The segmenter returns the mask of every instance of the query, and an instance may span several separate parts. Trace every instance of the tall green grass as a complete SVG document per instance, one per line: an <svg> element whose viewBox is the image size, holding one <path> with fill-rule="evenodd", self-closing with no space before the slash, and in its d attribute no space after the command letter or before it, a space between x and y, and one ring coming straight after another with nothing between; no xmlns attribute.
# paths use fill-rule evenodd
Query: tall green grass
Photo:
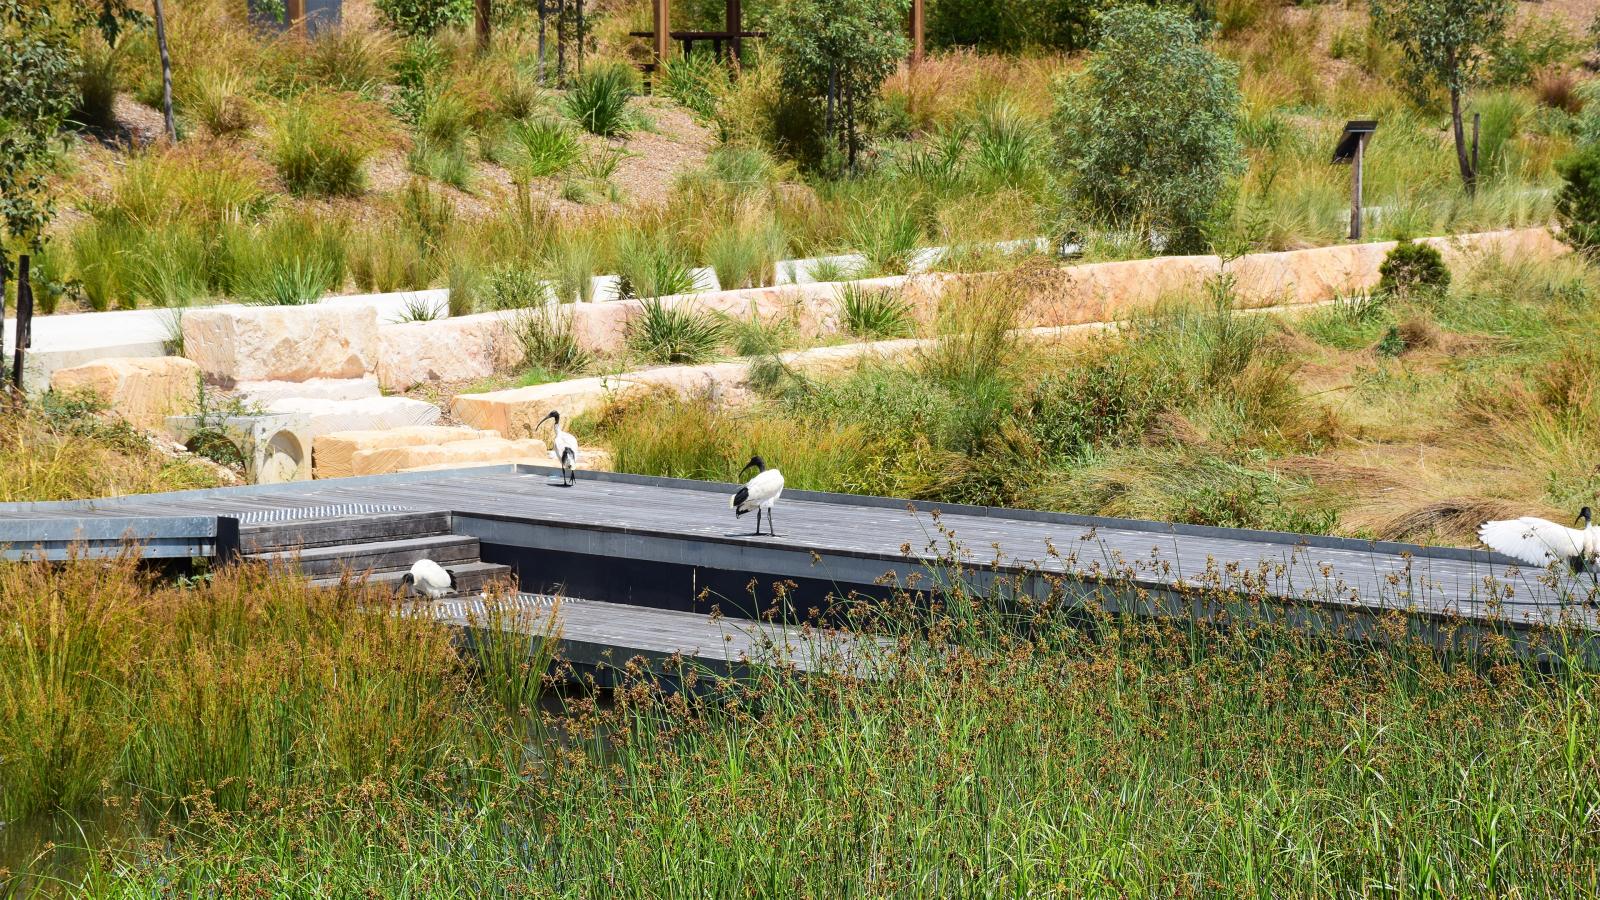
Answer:
<svg viewBox="0 0 1600 900"><path fill-rule="evenodd" d="M716 355L728 338L725 324L714 315L697 309L688 301L669 304L656 297L649 297L643 301L639 313L628 322L626 336L629 349L647 361L662 364L691 364L704 362Z"/></svg>
<svg viewBox="0 0 1600 900"><path fill-rule="evenodd" d="M665 695L636 675L605 710L579 698L562 721L567 749L524 766L522 777L419 792L387 782L360 793L304 796L254 815L221 816L185 833L172 851L105 874L105 891L200 890L226 876L270 890L290 890L309 868L332 894L395 893L418 881L464 893L611 894L621 885L654 895L972 896L981 895L1311 897L1373 894L1575 896L1600 883L1600 851L1587 837L1600 735L1594 672L1547 674L1500 641L1468 654L1442 656L1398 627L1389 642L1347 643L1253 620L1251 602L1220 591L1193 590L1197 603L1224 602L1242 615L1219 622L1143 622L1073 611L1076 590L1032 609L1010 607L993 596L937 591L930 619L912 619L910 597L858 611L852 622L891 638L875 660L895 677L872 680L763 671L746 683Z"/></svg>

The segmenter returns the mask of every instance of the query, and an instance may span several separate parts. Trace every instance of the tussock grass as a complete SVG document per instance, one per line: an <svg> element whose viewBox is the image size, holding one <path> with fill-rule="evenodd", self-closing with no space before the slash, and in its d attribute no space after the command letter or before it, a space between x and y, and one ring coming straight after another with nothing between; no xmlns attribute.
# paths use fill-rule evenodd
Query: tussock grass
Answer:
<svg viewBox="0 0 1600 900"><path fill-rule="evenodd" d="M218 486L215 472L193 462L168 458L156 452L145 438L126 425L104 417L104 410L95 400L52 395L27 414L0 411L0 502L17 502L78 499Z"/></svg>
<svg viewBox="0 0 1600 900"><path fill-rule="evenodd" d="M515 148L514 170L521 178L534 179L559 174L577 162L581 154L581 147L576 137L562 121L551 118L541 118L517 123L511 127L510 138Z"/></svg>
<svg viewBox="0 0 1600 900"><path fill-rule="evenodd" d="M638 89L638 75L632 67L621 63L605 62L589 66L576 80L566 97L566 111L585 131L603 137L616 137L626 134L635 123L627 105Z"/></svg>
<svg viewBox="0 0 1600 900"><path fill-rule="evenodd" d="M864 339L884 339L910 336L915 325L910 306L897 291L865 289L854 283L844 285L840 297L844 328L851 334Z"/></svg>
<svg viewBox="0 0 1600 900"><path fill-rule="evenodd" d="M662 364L691 364L704 362L716 355L728 338L726 325L714 315L696 308L689 302L666 303L657 297L643 299L639 314L630 320L627 326L627 341L629 349L647 361Z"/></svg>
<svg viewBox="0 0 1600 900"><path fill-rule="evenodd" d="M271 141L271 158L284 182L293 193L316 196L353 196L365 189L365 164L377 140L376 133L381 127L381 113L352 95L323 92L307 92L299 97L274 120Z"/></svg>

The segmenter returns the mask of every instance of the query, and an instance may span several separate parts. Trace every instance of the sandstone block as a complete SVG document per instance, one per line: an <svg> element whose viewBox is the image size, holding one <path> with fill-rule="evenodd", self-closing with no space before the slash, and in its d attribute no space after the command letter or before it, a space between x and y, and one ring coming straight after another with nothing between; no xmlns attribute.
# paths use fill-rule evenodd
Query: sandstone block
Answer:
<svg viewBox="0 0 1600 900"><path fill-rule="evenodd" d="M114 412L132 424L145 429L160 429L168 416L189 412L195 407L200 367L192 361L176 357L110 358L58 370L51 375L50 387L63 392L88 392L106 404Z"/></svg>
<svg viewBox="0 0 1600 900"><path fill-rule="evenodd" d="M521 349L513 332L518 312L495 312L431 321L379 325L378 378L384 388L399 391L430 381L464 381L484 378L520 363Z"/></svg>
<svg viewBox="0 0 1600 900"><path fill-rule="evenodd" d="M439 445L357 451L352 457L352 472L357 475L373 475L433 468L502 463L544 464L546 459L546 443L541 440L526 440L510 441L499 437L455 442Z"/></svg>
<svg viewBox="0 0 1600 900"><path fill-rule="evenodd" d="M315 477L320 478L350 477L353 473L353 455L360 451L442 444L495 437L496 433L467 427L434 425L404 427L387 430L366 430L334 432L314 437L312 459Z"/></svg>
<svg viewBox="0 0 1600 900"><path fill-rule="evenodd" d="M342 400L356 400L383 396L377 378L371 375L355 379L313 379L302 382L274 381L238 382L234 389L236 395L247 404L268 405L282 400L301 399Z"/></svg>
<svg viewBox="0 0 1600 900"><path fill-rule="evenodd" d="M185 356L199 364L208 380L229 386L244 381L305 381L319 378L358 379L375 371L378 349L377 313L371 306L315 305L291 307L248 307L226 306L191 310L182 317Z"/></svg>
<svg viewBox="0 0 1600 900"><path fill-rule="evenodd" d="M305 399L284 399L266 406L266 413L289 416L299 431L314 441L317 436L346 431L384 430L404 427L436 424L440 416L439 408L420 400L397 397L379 397L348 401Z"/></svg>
<svg viewBox="0 0 1600 900"><path fill-rule="evenodd" d="M531 437L535 426L549 411L560 410L565 417L576 417L599 406L611 398L639 388L640 383L611 376L600 376L487 393L458 395L452 403L452 413L456 418L472 427L494 431L508 438Z"/></svg>

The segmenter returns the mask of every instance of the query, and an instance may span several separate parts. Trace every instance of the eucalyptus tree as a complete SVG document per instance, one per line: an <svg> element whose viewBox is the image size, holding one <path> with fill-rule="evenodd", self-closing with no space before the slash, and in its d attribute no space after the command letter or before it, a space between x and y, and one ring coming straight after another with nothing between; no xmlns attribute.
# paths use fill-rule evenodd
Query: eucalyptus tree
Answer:
<svg viewBox="0 0 1600 900"><path fill-rule="evenodd" d="M1503 38L1514 8L1514 0L1371 0L1373 21L1401 50L1405 74L1418 86L1443 88L1449 96L1453 134L1460 173L1467 192L1475 191L1477 177L1476 162L1469 154L1463 121L1463 95L1479 79L1491 58L1493 49Z"/></svg>
<svg viewBox="0 0 1600 900"><path fill-rule="evenodd" d="M1238 130L1240 99L1236 66L1208 49L1202 42L1202 27L1179 10L1125 5L1102 14L1100 40L1083 71L1058 85L1053 125L1069 198L1077 214L1125 228L1138 228L1168 252L1185 252L1203 246L1208 226L1225 206L1244 165Z"/></svg>
<svg viewBox="0 0 1600 900"><path fill-rule="evenodd" d="M905 31L910 0L791 0L774 9L769 25L769 41L778 58L782 87L791 96L810 106L811 113L820 115L821 136L842 146L849 169L854 170L863 141L862 126L872 115L881 85L910 50Z"/></svg>

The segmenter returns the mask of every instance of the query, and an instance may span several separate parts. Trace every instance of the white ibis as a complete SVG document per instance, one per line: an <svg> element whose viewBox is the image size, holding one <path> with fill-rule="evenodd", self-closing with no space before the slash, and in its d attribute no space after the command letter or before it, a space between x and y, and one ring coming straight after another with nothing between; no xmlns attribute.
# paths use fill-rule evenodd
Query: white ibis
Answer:
<svg viewBox="0 0 1600 900"><path fill-rule="evenodd" d="M565 431L561 424L561 416L559 411L551 411L536 426L535 430L547 420L552 420L554 432L553 451L562 469L562 486L570 486L575 483L575 465L578 448L577 439L569 432Z"/></svg>
<svg viewBox="0 0 1600 900"><path fill-rule="evenodd" d="M421 559L414 563L410 571L403 576L402 585L412 593L420 593L431 599L435 600L454 592L456 588L455 573L428 559Z"/></svg>
<svg viewBox="0 0 1600 900"><path fill-rule="evenodd" d="M1481 526L1478 533L1481 541L1495 551L1529 564L1544 566L1559 562L1565 564L1573 574L1587 573L1600 584L1600 525L1593 524L1591 508L1586 506L1580 510L1574 524L1582 524L1582 528L1567 527L1538 517L1521 517L1510 520L1489 521Z"/></svg>
<svg viewBox="0 0 1600 900"><path fill-rule="evenodd" d="M784 488L784 478L778 469L767 469L761 456L754 456L740 471L740 475L754 467L758 473L736 492L729 503L739 517L753 510L757 513L755 536L761 534L761 514L766 511L769 535L775 536L772 515L773 507L781 495Z"/></svg>

